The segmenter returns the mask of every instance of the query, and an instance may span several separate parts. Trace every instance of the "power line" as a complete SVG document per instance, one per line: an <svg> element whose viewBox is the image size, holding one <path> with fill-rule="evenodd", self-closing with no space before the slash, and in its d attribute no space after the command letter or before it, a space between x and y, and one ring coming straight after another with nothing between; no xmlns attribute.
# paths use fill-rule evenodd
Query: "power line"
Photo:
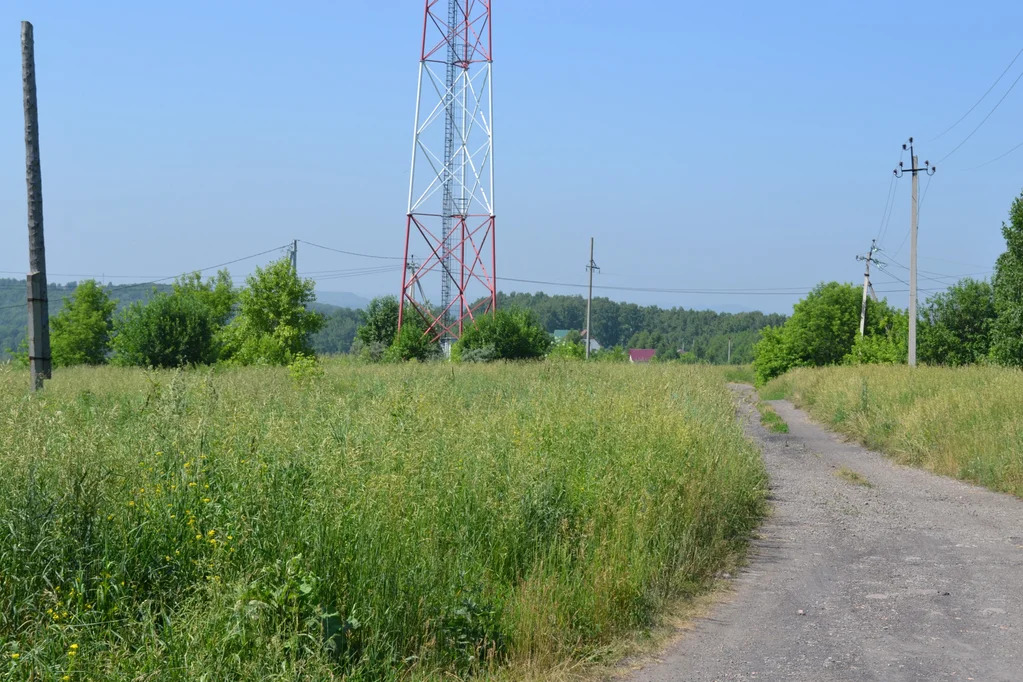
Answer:
<svg viewBox="0 0 1023 682"><path fill-rule="evenodd" d="M368 254L349 251L321 245L303 240L298 240L307 245L325 250L353 256L375 259L388 260L402 260L402 257L391 256L387 256Z"/></svg>
<svg viewBox="0 0 1023 682"><path fill-rule="evenodd" d="M1023 147L1023 141L1002 154L988 161L973 167L966 169L967 171L971 171L979 169L998 161L1022 147Z"/></svg>
<svg viewBox="0 0 1023 682"><path fill-rule="evenodd" d="M234 264L288 248L290 244L279 246L263 251L238 258L225 262L197 269L183 271L181 274L187 274L193 272L197 272L201 273L209 270L222 268ZM142 282L122 284L112 284L106 287L111 290L122 290L157 284L173 279L181 275L171 275ZM108 275L102 274L97 277L115 277L119 278L128 277L127 275ZM79 274L73 276L87 276ZM95 278L98 276L94 275L91 277ZM16 286L24 286L20 284Z"/></svg>
<svg viewBox="0 0 1023 682"><path fill-rule="evenodd" d="M942 163L947 159L966 143L984 124L997 109L1005 99L1012 91L1016 85L1023 77L1023 71L1020 72L1009 88L998 101L994 106L975 128L955 147L937 162Z"/></svg>
<svg viewBox="0 0 1023 682"><path fill-rule="evenodd" d="M995 80L980 98L954 123L938 135L929 141L935 141L954 128L972 113L995 87L1008 72L1023 52L1023 48L1021 48L999 76Z"/></svg>

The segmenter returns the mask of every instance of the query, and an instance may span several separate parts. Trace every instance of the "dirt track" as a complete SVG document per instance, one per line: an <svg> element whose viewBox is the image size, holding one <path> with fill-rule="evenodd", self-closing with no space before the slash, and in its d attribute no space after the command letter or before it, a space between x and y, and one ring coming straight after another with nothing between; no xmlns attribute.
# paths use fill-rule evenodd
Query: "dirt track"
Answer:
<svg viewBox="0 0 1023 682"><path fill-rule="evenodd" d="M734 384L750 434L761 444L771 479L772 513L755 544L750 564L734 581L734 591L662 656L626 677L635 682L678 680L1023 680L1023 501L895 464L808 421L806 415L784 400L771 403L790 426L790 434L769 434L751 416L752 389ZM860 475L872 488L836 475L842 468Z"/></svg>

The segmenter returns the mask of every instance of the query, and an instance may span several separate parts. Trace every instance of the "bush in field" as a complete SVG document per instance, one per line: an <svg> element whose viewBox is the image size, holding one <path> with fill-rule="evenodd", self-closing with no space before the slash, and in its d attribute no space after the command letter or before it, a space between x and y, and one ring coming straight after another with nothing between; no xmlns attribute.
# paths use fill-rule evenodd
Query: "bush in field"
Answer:
<svg viewBox="0 0 1023 682"><path fill-rule="evenodd" d="M851 365L868 364L900 364L908 361L908 315L902 311L895 311L886 308L878 311L882 316L877 320L872 333L861 336L857 333L851 350L843 359L843 364Z"/></svg>
<svg viewBox="0 0 1023 682"><path fill-rule="evenodd" d="M172 293L179 295L188 295L194 297L209 309L215 324L219 327L226 325L232 316L234 306L238 297L234 289L230 273L226 270L219 270L215 276L204 281L198 271L178 278L172 285Z"/></svg>
<svg viewBox="0 0 1023 682"><path fill-rule="evenodd" d="M315 300L314 281L310 279L300 279L294 272L288 258L283 258L259 269L246 280L247 287L240 292L238 314L223 331L224 356L232 362L244 365L259 364L288 365L297 355L314 356L310 337L323 325L323 315L307 309L307 305Z"/></svg>
<svg viewBox="0 0 1023 682"><path fill-rule="evenodd" d="M363 315L363 320L356 332L356 338L361 344L360 348L368 349L376 347L387 349L394 342L398 332L399 305L396 297L392 296L373 298Z"/></svg>
<svg viewBox="0 0 1023 682"><path fill-rule="evenodd" d="M547 357L552 359L569 360L581 360L585 359L585 345L581 342L570 342L567 338L561 342L553 345L550 350Z"/></svg>
<svg viewBox="0 0 1023 682"><path fill-rule="evenodd" d="M982 362L989 356L991 329L995 319L994 291L990 283L965 278L945 291L932 296L921 311L921 324L919 330L919 356L921 361L930 364L957 366Z"/></svg>
<svg viewBox="0 0 1023 682"><path fill-rule="evenodd" d="M803 366L822 366L840 364L852 353L858 335L862 292L856 285L832 282L819 285L794 307L793 315L780 327L769 327L762 330L761 338L754 347L754 368L758 382L762 383L794 367ZM861 342L859 355L864 358L874 355L889 355L898 352L897 343L888 331L894 319L894 311L883 301L868 300L866 334L870 336L879 335L890 340L890 345L879 341Z"/></svg>
<svg viewBox="0 0 1023 682"><path fill-rule="evenodd" d="M591 353L591 358L598 362L617 363L624 363L628 362L629 358L628 354L622 345L603 348Z"/></svg>
<svg viewBox="0 0 1023 682"><path fill-rule="evenodd" d="M214 363L218 357L215 335L218 329L216 314L199 298L187 293L158 293L147 303L137 302L122 311L115 321L112 345L115 353L113 361L119 365L165 368Z"/></svg>
<svg viewBox="0 0 1023 682"><path fill-rule="evenodd" d="M417 311L409 305L404 311L402 327L395 337L393 343L383 352L383 359L392 362L398 362L414 360L423 361L439 357L441 352L438 342L431 339L427 332L427 324Z"/></svg>
<svg viewBox="0 0 1023 682"><path fill-rule="evenodd" d="M485 354L489 360L500 360L537 359L545 356L553 343L552 337L542 328L533 312L522 310L499 310L494 313L488 313L477 316L474 322L464 329L461 338L452 346L452 359L457 360L483 359L476 357L480 354Z"/></svg>
<svg viewBox="0 0 1023 682"><path fill-rule="evenodd" d="M66 298L62 309L51 321L51 349L53 365L59 367L83 364L96 365L105 363L110 349L110 340L113 328L113 313L117 304L95 280L86 280L78 284L70 298Z"/></svg>
<svg viewBox="0 0 1023 682"><path fill-rule="evenodd" d="M1023 194L1014 200L1010 209L1010 222L1001 228L1008 248L997 260L992 279L996 317L993 323L991 339L991 355L997 362L1008 365L1023 366Z"/></svg>

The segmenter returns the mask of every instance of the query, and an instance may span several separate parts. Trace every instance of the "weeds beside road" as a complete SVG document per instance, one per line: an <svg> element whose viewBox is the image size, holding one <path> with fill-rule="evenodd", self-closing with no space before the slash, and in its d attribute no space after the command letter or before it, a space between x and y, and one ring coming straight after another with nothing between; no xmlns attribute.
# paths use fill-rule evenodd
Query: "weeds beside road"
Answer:
<svg viewBox="0 0 1023 682"><path fill-rule="evenodd" d="M788 397L822 423L894 458L900 463L913 465L1023 497L1023 371L996 367L941 368L935 367L863 366L795 369L762 387L761 395L766 398Z"/></svg>
<svg viewBox="0 0 1023 682"><path fill-rule="evenodd" d="M543 669L593 657L617 637L655 622L663 605L704 590L717 570L742 548L763 514L766 479L760 456L734 419L734 406L719 376L702 368L574 364L360 366L329 362L324 371L290 373L284 367L162 373L112 368L61 370L39 395L28 396L24 372L0 370L0 676L12 679L119 679L146 676L163 679L410 679Z"/></svg>

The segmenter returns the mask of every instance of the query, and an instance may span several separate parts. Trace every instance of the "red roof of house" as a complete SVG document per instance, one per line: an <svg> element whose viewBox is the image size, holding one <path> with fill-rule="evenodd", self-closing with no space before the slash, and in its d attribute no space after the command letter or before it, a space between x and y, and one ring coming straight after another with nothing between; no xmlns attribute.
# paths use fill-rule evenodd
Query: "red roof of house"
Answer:
<svg viewBox="0 0 1023 682"><path fill-rule="evenodd" d="M630 360L635 363L642 363L649 362L654 357L656 350L654 349L631 349L628 351Z"/></svg>

